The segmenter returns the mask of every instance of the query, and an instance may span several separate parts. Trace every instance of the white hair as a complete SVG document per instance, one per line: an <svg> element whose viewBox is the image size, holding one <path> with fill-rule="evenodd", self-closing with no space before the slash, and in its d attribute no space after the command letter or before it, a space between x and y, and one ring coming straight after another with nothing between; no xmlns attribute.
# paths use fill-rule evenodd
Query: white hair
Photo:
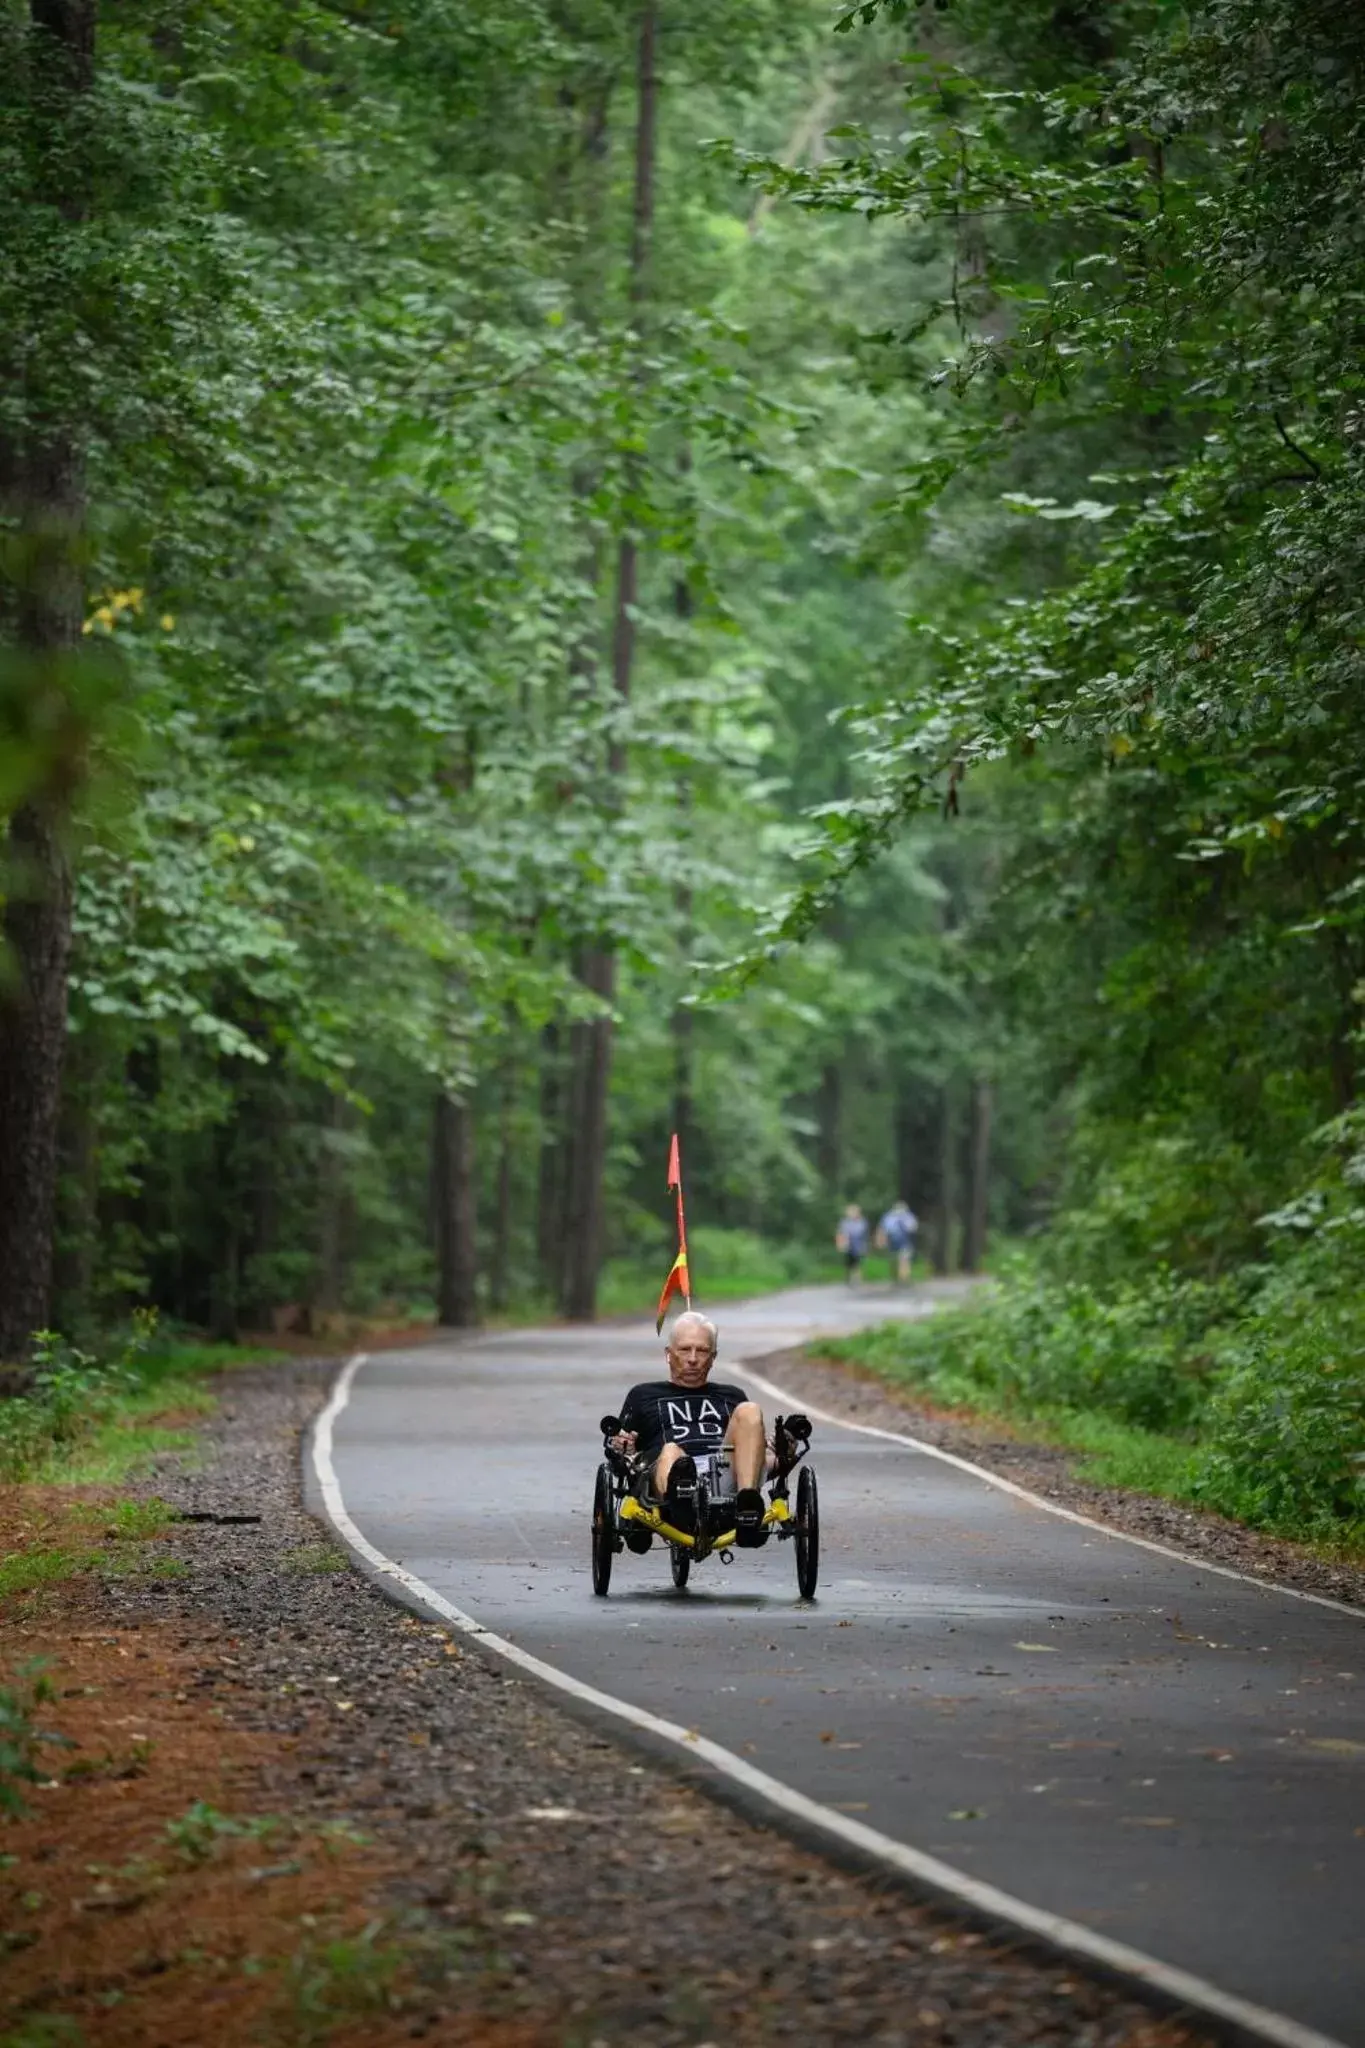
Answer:
<svg viewBox="0 0 1365 2048"><path fill-rule="evenodd" d="M684 1324L693 1324L699 1326L709 1338L711 1351L715 1353L718 1347L718 1332L716 1324L699 1311L690 1309L684 1311L676 1320L670 1333L668 1343L671 1348Z"/></svg>

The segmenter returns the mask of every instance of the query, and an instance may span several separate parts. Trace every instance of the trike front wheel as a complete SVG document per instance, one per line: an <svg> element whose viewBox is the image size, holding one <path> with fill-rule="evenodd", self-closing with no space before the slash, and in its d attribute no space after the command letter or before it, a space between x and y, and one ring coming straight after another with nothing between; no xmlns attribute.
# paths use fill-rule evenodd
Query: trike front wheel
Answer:
<svg viewBox="0 0 1365 2048"><path fill-rule="evenodd" d="M595 1595L604 1597L608 1594L614 1556L617 1545L615 1495L610 1467L605 1462L598 1467L592 1513L592 1582Z"/></svg>
<svg viewBox="0 0 1365 2048"><path fill-rule="evenodd" d="M818 1490L814 1469L803 1467L798 1478L795 1518L795 1544L799 1593L809 1600L815 1596L819 1566L819 1523Z"/></svg>

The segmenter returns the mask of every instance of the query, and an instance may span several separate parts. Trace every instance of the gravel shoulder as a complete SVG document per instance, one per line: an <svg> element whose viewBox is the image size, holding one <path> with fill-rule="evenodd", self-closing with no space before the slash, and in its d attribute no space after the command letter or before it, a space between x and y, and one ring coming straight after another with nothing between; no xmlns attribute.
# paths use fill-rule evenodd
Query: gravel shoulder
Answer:
<svg viewBox="0 0 1365 2048"><path fill-rule="evenodd" d="M966 1458L1047 1498L1126 1533L1172 1546L1192 1556L1310 1593L1365 1608L1365 1567L1325 1557L1301 1545L1257 1532L1227 1519L1162 1498L1095 1483L1079 1475L1083 1454L1027 1440L995 1421L945 1411L919 1401L871 1373L798 1349L775 1353L754 1364L805 1403L852 1422L912 1434L941 1449Z"/></svg>
<svg viewBox="0 0 1365 2048"><path fill-rule="evenodd" d="M5 1614L7 1650L20 1657L55 1627L110 1652L101 1676L103 1724L125 1723L138 1680L157 1670L165 1714L211 1738L223 1765L213 1796L229 1814L268 1806L284 1829L349 1845L330 1873L331 1903L351 1930L350 1948L392 1944L402 1963L361 1988L365 2019L344 2000L300 2005L298 1955L316 1946L323 1908L296 1871L272 1871L276 1852L236 1843L178 1882L179 1947L148 1943L140 1918L155 1902L120 1895L120 1955L92 1978L83 1919L73 1908L46 1945L40 1982L6 1993L5 2025L37 2012L75 2014L83 2041L144 2047L190 2038L139 2002L148 1984L169 1982L229 1892L236 1916L265 1915L296 1957L275 1960L295 1988L287 2024L230 1995L253 1950L250 1925L218 1944L215 2048L288 2040L386 2045L407 2038L514 2048L603 2048L644 2035L655 2048L791 2043L972 2044L972 2048L1198 2048L1205 2030L1150 2012L1123 1992L915 1902L896 1887L850 1874L743 1817L648 1758L572 1720L536 1689L387 1601L351 1569L301 1503L299 1442L334 1368L303 1360L226 1375L195 1461L169 1460L140 1486L191 1517L172 1526L158 1545L161 1571L83 1582L81 1625L41 1601ZM60 1856L63 1821L84 1795L63 1785L41 1809L49 1856ZM127 1812L159 1781L155 1766L108 1793ZM181 1793L161 1784L162 1809Z"/></svg>

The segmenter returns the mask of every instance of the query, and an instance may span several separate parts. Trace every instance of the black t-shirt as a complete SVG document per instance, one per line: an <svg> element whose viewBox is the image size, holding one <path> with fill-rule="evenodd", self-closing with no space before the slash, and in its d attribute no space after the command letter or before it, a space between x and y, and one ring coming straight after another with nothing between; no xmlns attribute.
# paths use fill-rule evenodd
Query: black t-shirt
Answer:
<svg viewBox="0 0 1365 2048"><path fill-rule="evenodd" d="M628 1393L620 1418L623 1430L636 1432L639 1452L650 1461L657 1457L666 1443L676 1443L691 1456L718 1450L732 1413L749 1398L741 1388L711 1381L701 1388L686 1388L667 1380L638 1384Z"/></svg>

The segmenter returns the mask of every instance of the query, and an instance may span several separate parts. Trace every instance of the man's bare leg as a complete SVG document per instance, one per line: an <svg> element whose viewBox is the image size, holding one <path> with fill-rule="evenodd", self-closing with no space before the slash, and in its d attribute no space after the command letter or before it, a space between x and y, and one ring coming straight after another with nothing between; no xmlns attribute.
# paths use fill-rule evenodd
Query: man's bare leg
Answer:
<svg viewBox="0 0 1365 2048"><path fill-rule="evenodd" d="M655 1494L661 1498L666 1494L668 1475L673 1467L685 1454L677 1443L669 1443L664 1446L655 1462L652 1472L652 1483Z"/></svg>
<svg viewBox="0 0 1365 2048"><path fill-rule="evenodd" d="M761 1409L754 1402L744 1402L732 1412L724 1439L732 1447L736 1490L756 1489L761 1486L767 1462L767 1450L764 1420Z"/></svg>

